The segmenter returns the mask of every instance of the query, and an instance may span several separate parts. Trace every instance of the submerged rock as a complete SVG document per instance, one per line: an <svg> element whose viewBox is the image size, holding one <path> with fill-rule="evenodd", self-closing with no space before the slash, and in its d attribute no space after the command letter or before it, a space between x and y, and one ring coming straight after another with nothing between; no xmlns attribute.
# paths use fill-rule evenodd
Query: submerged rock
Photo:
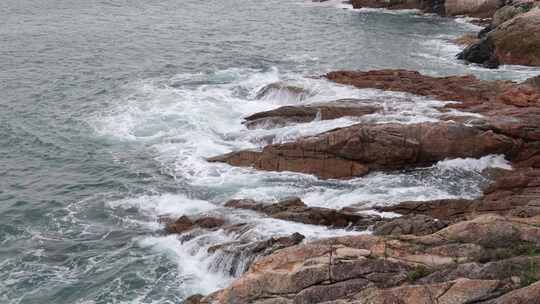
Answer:
<svg viewBox="0 0 540 304"><path fill-rule="evenodd" d="M274 94L278 94L282 93L296 98L299 100L303 100L310 96L311 94L309 91L301 87L292 85L282 82L276 82L265 86L258 91L256 95L256 99L262 99L267 98Z"/></svg>

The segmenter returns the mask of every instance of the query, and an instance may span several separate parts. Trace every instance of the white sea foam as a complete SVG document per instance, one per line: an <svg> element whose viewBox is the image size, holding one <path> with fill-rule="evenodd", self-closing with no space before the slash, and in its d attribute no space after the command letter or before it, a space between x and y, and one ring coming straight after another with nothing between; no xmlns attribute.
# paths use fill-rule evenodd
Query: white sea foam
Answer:
<svg viewBox="0 0 540 304"><path fill-rule="evenodd" d="M489 168L496 168L509 170L513 169L509 161L505 159L504 155L489 155L483 157L479 159L469 158L462 158L450 159L438 162L435 167L442 170L450 170L457 169L468 170L478 172L482 171Z"/></svg>
<svg viewBox="0 0 540 304"><path fill-rule="evenodd" d="M118 208L127 209L135 208L146 216L154 218L154 219L161 215L166 215L177 216L195 214L203 212L207 212L216 208L216 206L206 201L194 199L191 199L181 194L162 194L160 195L145 195L133 198L127 198L115 201L108 202L107 205L109 208L116 209Z"/></svg>

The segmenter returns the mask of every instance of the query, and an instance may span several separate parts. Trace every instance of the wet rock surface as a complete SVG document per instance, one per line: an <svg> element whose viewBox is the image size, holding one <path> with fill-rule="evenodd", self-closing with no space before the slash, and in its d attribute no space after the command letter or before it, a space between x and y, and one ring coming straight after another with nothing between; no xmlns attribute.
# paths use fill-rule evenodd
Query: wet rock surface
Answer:
<svg viewBox="0 0 540 304"><path fill-rule="evenodd" d="M270 128L281 127L292 124L309 122L315 120L330 120L348 116L355 117L372 114L382 110L381 107L374 105L368 105L367 101L355 99L343 99L325 103L318 103L306 105L292 106L284 106L273 110L256 113L245 118L244 124L250 129L261 128Z"/></svg>
<svg viewBox="0 0 540 304"><path fill-rule="evenodd" d="M427 166L446 158L469 157L479 157L490 154L503 154L511 156L519 149L521 142L501 134L453 123L422 123L405 125L397 124L360 124L323 133L317 136L303 138L291 143L268 145L260 152L240 151L209 159L215 162L223 162L238 166L252 166L258 170L279 171L289 171L313 174L321 178L347 178L364 175L371 170L387 170L405 168L415 166Z"/></svg>
<svg viewBox="0 0 540 304"><path fill-rule="evenodd" d="M345 211L319 207L308 207L298 198L289 198L274 204L269 204L259 203L249 199L233 200L228 201L225 205L226 207L251 210L260 212L274 218L307 224L327 226L335 228L346 228L346 227L365 230L381 218L377 216L363 215Z"/></svg>

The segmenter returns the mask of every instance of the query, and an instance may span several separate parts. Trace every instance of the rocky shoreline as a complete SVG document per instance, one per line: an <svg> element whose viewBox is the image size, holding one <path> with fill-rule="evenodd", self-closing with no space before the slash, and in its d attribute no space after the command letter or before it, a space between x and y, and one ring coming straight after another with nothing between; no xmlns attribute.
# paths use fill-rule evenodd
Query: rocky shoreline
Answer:
<svg viewBox="0 0 540 304"><path fill-rule="evenodd" d="M472 76L433 77L406 70L380 70L375 71L335 71L322 76L329 81L358 88L402 92L450 102L436 109L440 112L439 121L406 124L390 123L360 123L285 143L269 144L259 151L244 150L211 157L208 161L269 171L290 171L314 175L321 179L348 179L362 176L371 172L401 170L430 166L442 160L458 158L479 158L494 154L504 155L511 163L512 169L485 169L483 174L493 180L479 198L405 202L377 207L368 210L351 207L336 209L308 206L295 196L278 202L261 202L245 198L223 202L224 208L247 210L272 218L306 224L348 229L360 233L306 242L300 233L255 242L248 237L210 247L207 252L227 254L231 259L229 272L239 276L227 287L208 295L192 295L183 303L248 303L273 304L326 303L331 304L390 303L488 303L493 304L540 303L540 75L522 82L480 80ZM246 117L244 124L251 129L267 129L317 120L328 120L343 117L360 117L385 112L383 108L361 99L342 99L321 103L285 106ZM502 5L497 1L394 1L352 0L353 7L415 8L444 15L466 15L489 18L509 5L517 7L517 3ZM184 216L178 219L163 219L166 232L179 234L182 239L194 238L201 230L221 230L232 233L250 231L249 223L232 224L221 218L210 216L191 218ZM528 11L514 14L511 19L502 21L496 17L480 39L465 50L463 57L487 40L498 41L498 31L511 30L511 26L527 19L527 26L539 26L540 9L532 8ZM532 54L506 52L496 42L490 53L489 62L540 65ZM291 95L306 96L310 93L302 88L276 83L262 89L256 98L262 98L272 90L287 91ZM398 217L381 217L381 213L392 213ZM530 61L515 61L519 57Z"/></svg>
<svg viewBox="0 0 540 304"><path fill-rule="evenodd" d="M477 35L466 35L470 38L460 40L467 46L457 57L467 63L479 64L487 68L496 68L503 64L534 66L540 66L540 2L533 0L432 0L403 0L389 1L367 0L351 0L352 8L381 8L393 10L406 9L417 9L424 13L432 13L447 17L465 16L475 18L479 24L488 24Z"/></svg>
<svg viewBox="0 0 540 304"><path fill-rule="evenodd" d="M340 71L323 76L332 81L357 87L397 91L455 101L440 108L441 122L402 125L398 124L359 124L331 131L285 144L269 145L261 151L240 151L210 159L238 166L253 166L259 170L293 171L314 174L322 178L351 178L375 170L401 169L429 165L446 158L479 157L495 153L503 154L512 161L513 170L492 170L487 173L495 179L484 191L484 196L474 200L459 199L424 202L403 202L392 206L374 207L376 211L397 213L402 217L388 218L367 214L353 208L339 210L309 207L296 197L272 204L245 199L226 202L225 208L247 209L274 218L308 224L364 231L368 228L373 233L324 239L302 244L303 236L295 235L253 243L215 245L212 250L228 250L229 254L249 253L250 258L244 273L228 287L207 296L196 295L188 299L188 303L540 303L540 222L540 86L538 77L519 83L504 81L483 81L470 76L432 77L405 70L382 70L365 72ZM290 123L302 122L290 113L302 113L308 106L291 106L253 115ZM210 229L238 229L238 225L228 226L220 219L188 221L189 225ZM321 111L340 111L342 104L330 102ZM364 109L363 101L347 100L347 106ZM455 108L470 115L452 115ZM169 231L185 233L188 229L176 230L168 227ZM364 113L351 110L351 115L370 115ZM182 218L170 227L187 222Z"/></svg>

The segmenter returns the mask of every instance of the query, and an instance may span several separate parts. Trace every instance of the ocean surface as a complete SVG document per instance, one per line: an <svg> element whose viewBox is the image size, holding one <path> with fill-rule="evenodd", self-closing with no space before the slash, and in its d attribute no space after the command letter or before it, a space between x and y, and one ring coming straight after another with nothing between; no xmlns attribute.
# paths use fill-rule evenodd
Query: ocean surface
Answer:
<svg viewBox="0 0 540 304"><path fill-rule="evenodd" d="M510 66L495 71L462 64L453 57L460 49L449 41L464 33L480 29L464 21L419 15L412 11L354 10L336 0L320 4L301 0L181 0L1 0L0 5L0 304L38 303L177 303L193 293L208 293L225 286L240 273L230 273L227 258L206 253L209 246L239 238L216 230L186 241L163 233L159 216L215 214L233 223L248 222L253 228L243 237L258 240L299 231L309 239L357 232L273 220L254 213L225 210L220 206L229 198L250 198L271 201L293 195L301 197L308 205L334 208L391 204L399 201L478 196L488 180L479 173L487 167L509 167L502 155L442 161L429 168L396 172L376 173L349 181L324 181L302 174L262 172L206 162L204 158L240 149L257 149L269 141L282 142L363 121L407 123L438 120L440 101L398 93L353 89L313 77L338 69L408 68L432 75L473 74L484 79L522 80L540 73L538 69ZM265 130L248 130L240 123L246 115L284 105L349 98L366 98L385 107L385 112L358 119L344 118ZM303 87L311 93L307 100L281 91L256 100L257 90L278 80Z"/></svg>

